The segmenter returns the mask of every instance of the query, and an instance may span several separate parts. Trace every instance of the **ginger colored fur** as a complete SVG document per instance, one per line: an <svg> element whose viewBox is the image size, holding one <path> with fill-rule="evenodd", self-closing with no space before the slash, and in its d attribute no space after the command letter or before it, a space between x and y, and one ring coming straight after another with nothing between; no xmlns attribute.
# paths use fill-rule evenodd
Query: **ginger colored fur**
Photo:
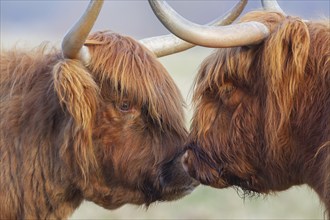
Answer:
<svg viewBox="0 0 330 220"><path fill-rule="evenodd" d="M0 105L1 114L0 129L0 219L67 218L85 200L92 201L106 208L113 209L127 203L147 205L157 200L172 200L181 197L192 187L192 182L178 161L187 132L184 127L183 102L180 92L167 72L152 53L131 38L108 32L98 32L88 37L86 44L89 48L93 60L85 67L79 60L62 59L62 52L43 44L31 51L15 49L1 52Z"/></svg>
<svg viewBox="0 0 330 220"><path fill-rule="evenodd" d="M220 188L231 186L238 186L248 192L267 193L284 190L294 185L307 184L316 191L329 212L330 209L330 46L330 35L329 22L305 22L298 18L283 15L273 12L251 12L243 17L241 21L260 21L270 28L271 34L260 45L222 49L218 49L202 63L195 84L194 99L195 111L192 122L187 163L190 174L205 184Z"/></svg>

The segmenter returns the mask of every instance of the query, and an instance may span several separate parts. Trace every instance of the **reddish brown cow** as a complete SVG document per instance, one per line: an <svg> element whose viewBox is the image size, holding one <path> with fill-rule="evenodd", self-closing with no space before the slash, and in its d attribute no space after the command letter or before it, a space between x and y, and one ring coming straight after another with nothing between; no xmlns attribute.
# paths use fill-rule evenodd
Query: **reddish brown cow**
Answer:
<svg viewBox="0 0 330 220"><path fill-rule="evenodd" d="M154 201L175 200L191 192L198 183L185 172L180 161L187 132L184 126L183 106L184 102L178 89L170 76L156 58L185 50L194 46L172 35L161 36L144 39L138 42L131 38L108 32L98 32L88 36L101 9L103 1L91 1L84 15L65 37L62 44L62 51L42 45L31 51L13 49L1 52L0 98L1 102L0 143L0 219L25 219L66 218L85 200L92 201L105 208L113 209L127 203L148 205ZM227 24L235 20L246 5L246 0L242 0L224 17L216 20L212 25Z"/></svg>
<svg viewBox="0 0 330 220"><path fill-rule="evenodd" d="M95 1L90 4L85 14L64 39L61 51L43 44L32 51L14 49L1 52L0 98L1 99L0 146L0 219L59 219L66 218L85 200L92 201L105 208L113 209L127 203L148 205L157 200L172 200L177 199L191 192L197 183L184 171L179 159L187 134L184 124L183 106L184 102L178 89L170 76L151 51L147 50L158 45L152 40L146 40L154 46L143 45L131 38L108 32L100 32L87 36L102 6L102 1Z"/></svg>
<svg viewBox="0 0 330 220"><path fill-rule="evenodd" d="M162 21L174 34L192 43L213 47L229 47L218 49L202 63L195 82L193 101L195 108L186 154L183 161L189 174L204 184L219 188L238 186L247 192L267 193L284 190L294 185L307 184L316 191L329 212L330 209L330 44L330 36L329 21L320 22L306 21L296 17L286 16L281 12L273 12L257 11L246 14L238 24L221 28L200 27L196 25L183 31L188 22L183 23L177 17L178 23L169 25L166 11L154 3L154 10L163 14L162 18L167 18ZM175 29L179 23L183 35Z"/></svg>

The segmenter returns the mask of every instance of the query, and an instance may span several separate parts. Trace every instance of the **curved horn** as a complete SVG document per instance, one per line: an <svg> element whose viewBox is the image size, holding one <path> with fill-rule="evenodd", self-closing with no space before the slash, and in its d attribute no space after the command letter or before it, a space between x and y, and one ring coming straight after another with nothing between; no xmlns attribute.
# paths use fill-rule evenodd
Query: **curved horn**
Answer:
<svg viewBox="0 0 330 220"><path fill-rule="evenodd" d="M62 51L65 58L75 59L76 58L88 63L89 55L88 48L83 46L85 41L93 26L98 16L103 4L104 0L91 0L85 12L79 20L69 31L65 36L62 42Z"/></svg>
<svg viewBox="0 0 330 220"><path fill-rule="evenodd" d="M284 11L281 8L276 0L261 0L263 8L267 11L273 11L283 13L281 14L286 15Z"/></svg>
<svg viewBox="0 0 330 220"><path fill-rule="evenodd" d="M225 26L213 27L215 26L204 26L196 24L187 20L181 16L175 11L164 1L148 0L154 12L158 18L163 24L166 28L178 37L182 39L191 43L207 47L229 47L249 45L258 44L269 35L269 29L263 24L259 22L248 22Z"/></svg>
<svg viewBox="0 0 330 220"><path fill-rule="evenodd" d="M195 46L195 45L182 40L174 35L170 34L166 35L148 38L139 41L158 57L166 56L172 54L180 52L191 48ZM230 24L241 14L247 3L247 0L240 0L236 5L225 14L225 16L222 16L207 24L208 25L218 26L222 25L226 25Z"/></svg>

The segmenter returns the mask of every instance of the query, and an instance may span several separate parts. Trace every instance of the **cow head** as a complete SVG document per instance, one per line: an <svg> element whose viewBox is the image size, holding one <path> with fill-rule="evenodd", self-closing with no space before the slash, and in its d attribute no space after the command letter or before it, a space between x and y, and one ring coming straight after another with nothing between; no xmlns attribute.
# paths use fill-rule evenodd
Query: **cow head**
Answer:
<svg viewBox="0 0 330 220"><path fill-rule="evenodd" d="M329 179L324 167L329 159L320 159L316 153L322 148L324 155L329 144L329 107L329 54L329 47L325 48L319 39L329 43L329 27L324 24L310 24L298 18L286 16L274 1L263 1L265 8L273 10L251 12L242 17L241 21L235 25L220 27L201 26L182 19L174 10L168 10L168 5L164 2L149 1L158 17L169 30L180 38L199 45L219 48L202 63L195 82L193 101L195 107L187 149L183 162L189 174L204 184L219 188L238 186L244 190L265 193L270 191L283 190L293 185L308 183L329 203L325 198L330 194L325 182L322 186L316 182L317 178ZM318 178L311 173L319 173L316 164L321 164L321 173Z"/></svg>
<svg viewBox="0 0 330 220"><path fill-rule="evenodd" d="M139 204L147 204L159 200L172 200L177 199L191 192L197 184L184 170L180 161L187 133L185 126L183 108L184 102L178 89L171 77L157 59L155 55L142 44L132 38L109 32L98 32L87 36L102 5L102 1L93 1L86 12L88 17L82 17L64 39L62 46L64 59L57 64L54 69L54 86L63 107L73 118L74 122L70 132L72 138L75 159L78 163L72 165L78 172L84 181L78 181L77 185L81 188L84 198L109 209L116 208L126 203Z"/></svg>
<svg viewBox="0 0 330 220"><path fill-rule="evenodd" d="M187 150L184 161L191 175L205 184L220 188L231 186L238 186L246 192L266 193L272 190L283 190L295 184L301 184L301 171L297 170L299 166L294 157L304 155L296 147L294 139L290 130L294 96L298 95L298 85L302 80L307 60L309 39L307 27L300 19L287 17L277 12L253 12L244 16L241 21L246 22L256 21L266 24L270 30L270 35L261 43L257 45L218 49L203 62L196 79L193 101L195 108ZM297 172L293 176L290 172ZM305 48L298 45L305 45Z"/></svg>

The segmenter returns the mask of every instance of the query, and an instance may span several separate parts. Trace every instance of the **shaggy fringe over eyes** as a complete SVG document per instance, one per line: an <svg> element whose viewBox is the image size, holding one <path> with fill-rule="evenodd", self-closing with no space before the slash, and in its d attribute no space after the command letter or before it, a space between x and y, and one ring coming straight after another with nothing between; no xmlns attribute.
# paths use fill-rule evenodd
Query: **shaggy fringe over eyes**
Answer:
<svg viewBox="0 0 330 220"><path fill-rule="evenodd" d="M241 83L241 86L245 86L251 84L256 81L254 77L260 78L260 74L256 68L257 64L255 59L258 51L254 50L254 47L236 47L232 48L223 48L217 49L206 59L202 63L197 77L194 83L195 91L193 100L196 102L202 97L200 96L208 92L219 91L225 82L230 81L234 81L237 83ZM279 22L285 18L281 13L272 13L260 11L256 12L251 12L245 15L240 21L241 22L256 21L264 23L271 31L276 28Z"/></svg>
<svg viewBox="0 0 330 220"><path fill-rule="evenodd" d="M60 102L63 108L67 110L74 119L74 124L71 129L71 134L66 137L61 150L63 154L67 151L71 144L70 140L73 139L73 147L75 155L79 155L76 159L81 172L86 181L90 168L96 169L97 164L92 142L92 132L93 124L98 103L99 95L98 87L90 74L80 62L76 60L65 59L56 64L53 70L54 78L54 88L57 93Z"/></svg>
<svg viewBox="0 0 330 220"><path fill-rule="evenodd" d="M270 117L269 129L273 131L274 136L269 138L272 145L281 139L287 139L280 136L288 133L289 122L294 106L295 95L299 89L299 85L303 82L304 76L310 45L310 41L309 32L306 24L298 18L287 17L275 12L270 13L258 11L249 13L241 19L242 22L249 21L256 21L261 22L268 26L271 31L271 34L262 45L258 45L258 47L241 47L217 49L214 54L205 60L201 66L199 74L195 82L195 93L193 99L196 107L205 94L220 91L226 82L231 81L235 82L241 89L247 87L247 91L252 91L259 86L254 84L264 78L268 89L266 102L272 103L267 110ZM205 127L203 124L198 127Z"/></svg>
<svg viewBox="0 0 330 220"><path fill-rule="evenodd" d="M92 55L92 59L88 67L96 76L96 80L100 81L101 90L111 93L114 92L116 97L125 98L130 101L139 106L147 106L148 112L154 121L160 126L170 125L181 131L184 120L184 115L182 109L184 102L180 93L174 82L165 69L157 60L153 54L133 39L128 37L109 32L97 32L89 37L86 44L89 48ZM88 41L93 42L88 45Z"/></svg>

